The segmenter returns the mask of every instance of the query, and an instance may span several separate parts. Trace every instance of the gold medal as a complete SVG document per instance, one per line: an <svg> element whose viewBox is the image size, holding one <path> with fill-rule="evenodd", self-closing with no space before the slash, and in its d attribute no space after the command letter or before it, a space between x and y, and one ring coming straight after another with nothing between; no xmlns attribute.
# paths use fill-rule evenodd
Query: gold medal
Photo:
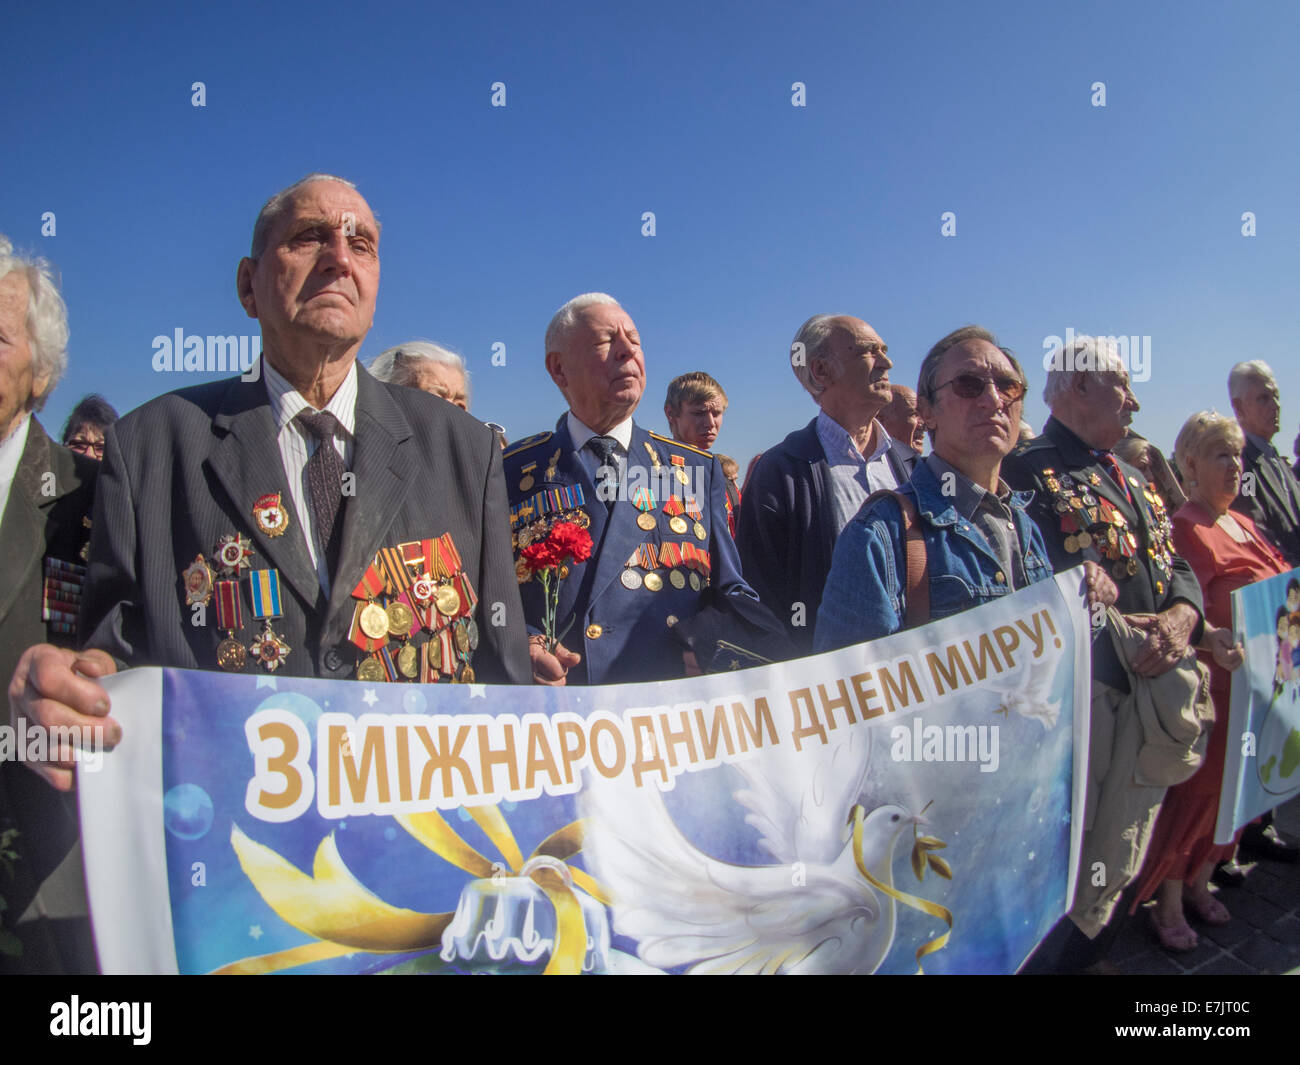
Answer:
<svg viewBox="0 0 1300 1065"><path fill-rule="evenodd" d="M621 582L626 589L635 590L641 587L642 583L642 578L637 570L630 568L625 568L620 577Z"/></svg>
<svg viewBox="0 0 1300 1065"><path fill-rule="evenodd" d="M669 574L669 580L673 587L680 590L686 587L686 578L680 569L672 569Z"/></svg>
<svg viewBox="0 0 1300 1065"><path fill-rule="evenodd" d="M1092 535L1086 531L1082 531L1077 534L1077 542L1080 550L1088 548L1092 543Z"/></svg>
<svg viewBox="0 0 1300 1065"><path fill-rule="evenodd" d="M466 664L461 671L459 679L461 683L468 684L474 684L477 676L471 666Z"/></svg>
<svg viewBox="0 0 1300 1065"><path fill-rule="evenodd" d="M1079 546L1077 538L1074 534L1070 534L1065 537L1064 544L1065 550L1069 553L1073 554L1079 551Z"/></svg>
<svg viewBox="0 0 1300 1065"><path fill-rule="evenodd" d="M707 532L704 526L700 521L694 522L693 530L695 535L698 540L703 541L707 539Z"/></svg>
<svg viewBox="0 0 1300 1065"><path fill-rule="evenodd" d="M189 606L209 603L213 588L213 574L202 554L198 554L192 564L182 572L182 581L186 594L186 604Z"/></svg>
<svg viewBox="0 0 1300 1065"><path fill-rule="evenodd" d="M638 527L645 531L650 531L654 529L656 525L656 520L654 514L647 512L642 512L638 514L636 521Z"/></svg>
<svg viewBox="0 0 1300 1065"><path fill-rule="evenodd" d="M362 632L371 639L380 639L387 635L390 630L389 615L382 606L372 601L360 610L359 623Z"/></svg>
<svg viewBox="0 0 1300 1065"><path fill-rule="evenodd" d="M674 466L673 469L675 479L683 486L689 485L689 478L683 467L679 466Z"/></svg>
<svg viewBox="0 0 1300 1065"><path fill-rule="evenodd" d="M387 608L388 626L388 632L392 635L403 638L409 634L414 622L414 615L410 608L400 601L390 602Z"/></svg>
<svg viewBox="0 0 1300 1065"><path fill-rule="evenodd" d="M262 495L253 505L253 516L259 528L266 536L274 538L284 534L289 526L289 515L281 500L281 496L279 492Z"/></svg>
<svg viewBox="0 0 1300 1065"><path fill-rule="evenodd" d="M439 586L435 594L436 607L439 613L448 617L453 616L459 611L461 603L459 595L454 587L448 584Z"/></svg>
<svg viewBox="0 0 1300 1065"><path fill-rule="evenodd" d="M698 573L691 572L689 576L689 583L692 589L697 592L701 590L703 583Z"/></svg>
<svg viewBox="0 0 1300 1065"><path fill-rule="evenodd" d="M453 641L458 652L465 655L469 650L469 639L464 627L457 625L453 631Z"/></svg>
<svg viewBox="0 0 1300 1065"><path fill-rule="evenodd" d="M358 664L357 671L357 678L362 681L369 682L376 682L383 681L386 675L383 665L377 658L367 657Z"/></svg>
<svg viewBox="0 0 1300 1065"><path fill-rule="evenodd" d="M644 578L644 586L652 592L656 592L662 589L663 585L662 579L657 572L649 572Z"/></svg>
<svg viewBox="0 0 1300 1065"><path fill-rule="evenodd" d="M525 475L521 480L519 484L519 490L522 492L527 492L533 487L535 482L531 473Z"/></svg>
<svg viewBox="0 0 1300 1065"><path fill-rule="evenodd" d="M419 655L417 649L409 644L405 644L397 654L397 666L402 675L410 679L417 677L419 666Z"/></svg>
<svg viewBox="0 0 1300 1065"><path fill-rule="evenodd" d="M687 531L688 527L685 519L678 514L670 518L669 523L671 530L679 535L684 535Z"/></svg>
<svg viewBox="0 0 1300 1065"><path fill-rule="evenodd" d="M233 672L239 671L244 668L247 656L243 645L232 636L224 639L217 646L217 662L222 669Z"/></svg>

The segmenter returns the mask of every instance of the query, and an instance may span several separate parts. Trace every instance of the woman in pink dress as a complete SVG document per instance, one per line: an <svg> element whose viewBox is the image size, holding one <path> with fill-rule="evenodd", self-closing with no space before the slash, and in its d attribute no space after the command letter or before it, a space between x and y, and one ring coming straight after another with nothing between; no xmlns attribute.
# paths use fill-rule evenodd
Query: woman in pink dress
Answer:
<svg viewBox="0 0 1300 1065"><path fill-rule="evenodd" d="M1175 550L1188 561L1199 579L1204 597L1205 637L1200 655L1209 667L1216 718L1202 767L1187 781L1167 790L1137 890L1139 902L1156 897L1151 920L1165 949L1188 952L1197 946L1197 935L1187 924L1187 911L1208 924L1227 924L1231 915L1207 887L1215 864L1232 856L1236 843L1215 847L1213 836L1225 763L1230 697L1230 672L1242 664L1242 648L1232 645L1230 593L1237 588L1289 571L1289 566L1248 517L1228 511L1240 488L1244 437L1236 421L1208 411L1193 415L1182 428L1175 445L1175 456L1185 476L1188 501L1173 517Z"/></svg>

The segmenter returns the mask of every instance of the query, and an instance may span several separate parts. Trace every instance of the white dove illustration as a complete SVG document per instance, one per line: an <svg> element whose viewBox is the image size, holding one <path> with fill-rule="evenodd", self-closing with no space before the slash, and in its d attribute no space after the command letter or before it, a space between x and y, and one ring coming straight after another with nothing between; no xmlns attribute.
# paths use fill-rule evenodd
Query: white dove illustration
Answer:
<svg viewBox="0 0 1300 1065"><path fill-rule="evenodd" d="M1047 732L1058 722L1061 700L1049 701L1055 673L1055 663L1045 659L1037 663L1029 663L1022 669L1016 686L997 690L995 694L999 697L1001 704L996 712L1006 713L1012 711L1023 717L1038 721Z"/></svg>
<svg viewBox="0 0 1300 1065"><path fill-rule="evenodd" d="M749 811L746 821L760 831L762 844L781 865L750 867L716 860L695 847L677 828L656 788L636 788L626 781L591 781L583 793L584 852L594 874L611 892L614 930L638 941L638 954L646 963L662 968L689 966L692 973L872 973L881 965L893 944L896 903L872 889L857 870L847 822L865 772L868 743L861 732L849 731L846 739L794 763L789 752L776 747L764 757L736 765L748 783L733 796ZM863 828L863 863L874 878L892 887L892 862L896 842L904 830L923 821L898 805L883 805L867 814ZM818 758L809 784L808 757ZM795 863L802 863L802 881L795 876Z"/></svg>

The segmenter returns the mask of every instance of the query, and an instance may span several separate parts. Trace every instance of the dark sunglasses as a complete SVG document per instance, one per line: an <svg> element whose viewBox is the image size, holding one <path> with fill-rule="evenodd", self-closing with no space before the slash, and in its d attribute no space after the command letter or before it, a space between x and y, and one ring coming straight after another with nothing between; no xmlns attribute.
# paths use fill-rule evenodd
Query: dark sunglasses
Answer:
<svg viewBox="0 0 1300 1065"><path fill-rule="evenodd" d="M1013 402L1022 398L1026 391L1025 385L1017 378L1010 376L983 376L971 373L961 373L945 383L934 388L932 394L936 393L945 387L952 386L955 395L966 400L976 399L984 393L988 383L992 382L1000 397L1007 402Z"/></svg>

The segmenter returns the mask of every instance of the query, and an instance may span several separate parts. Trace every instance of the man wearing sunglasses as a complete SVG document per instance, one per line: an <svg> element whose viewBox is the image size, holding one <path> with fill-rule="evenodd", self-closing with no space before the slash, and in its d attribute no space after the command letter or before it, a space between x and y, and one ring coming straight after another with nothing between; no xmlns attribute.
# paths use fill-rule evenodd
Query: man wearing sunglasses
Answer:
<svg viewBox="0 0 1300 1065"><path fill-rule="evenodd" d="M1004 464L1004 476L1014 488L1035 492L1028 512L1041 529L1057 572L1080 565L1093 600L1113 605L1132 626L1148 636L1131 662L1135 676L1161 677L1180 664L1189 646L1201 640L1202 591L1189 565L1170 550L1171 529L1163 507L1140 472L1112 455L1139 405L1130 388L1127 370L1113 342L1081 335L1048 356L1044 399L1052 412L1041 436L1020 447ZM1062 920L1021 971L1109 971L1105 956L1122 921L1110 916L1129 877L1125 865L1135 874L1149 838L1152 816L1131 822L1124 861L1107 861L1106 892L1086 909L1076 903L1079 921L1089 926L1092 940L1069 920ZM1084 839L1083 869L1090 868L1103 840L1098 804L1120 806L1119 796L1134 783L1133 762L1141 736L1126 731L1131 717L1122 703L1102 718L1094 713L1088 808L1094 814ZM1106 629L1094 627L1092 670L1095 694L1101 684L1126 697L1133 688ZM1164 790L1147 788L1157 809Z"/></svg>
<svg viewBox="0 0 1300 1065"><path fill-rule="evenodd" d="M850 316L816 315L802 325L791 344L790 361L795 375L821 409L816 419L764 452L745 484L736 536L744 575L764 603L782 622L799 654L812 653L814 625L837 537L874 490L895 488L907 480L918 457L904 442L894 441L879 420L880 411L891 402L888 348L869 323Z"/></svg>
<svg viewBox="0 0 1300 1065"><path fill-rule="evenodd" d="M884 496L864 506L838 539L817 620L815 646L819 652L869 640L982 605L1053 575L1042 536L1025 512L1028 494L1011 492L1000 478L1001 462L1016 444L1025 389L1023 370L986 329L969 325L940 340L923 359L917 390L919 413L932 439L933 452L916 464L910 480L896 495L911 502L926 543L929 608L918 613L916 602L909 602L908 568L904 545L906 525L898 499Z"/></svg>

